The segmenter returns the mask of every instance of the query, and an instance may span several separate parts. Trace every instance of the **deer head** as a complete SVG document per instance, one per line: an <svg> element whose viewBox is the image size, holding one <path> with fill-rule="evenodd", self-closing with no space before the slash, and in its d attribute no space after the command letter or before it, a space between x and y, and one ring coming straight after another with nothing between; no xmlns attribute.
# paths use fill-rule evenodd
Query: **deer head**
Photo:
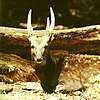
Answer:
<svg viewBox="0 0 100 100"><path fill-rule="evenodd" d="M37 35L36 35L32 32L33 28L31 24L31 16L32 10L30 9L28 14L27 25L27 29L29 37L30 38L28 38L31 44L31 55L34 61L39 64L45 62L46 58L45 60L46 56L45 55L47 50L48 44L48 43L51 39L52 34L51 34L54 28L55 24L55 17L53 11L54 10L50 7L51 20L51 24L50 21L49 17L47 17L47 23L45 33L43 36Z"/></svg>

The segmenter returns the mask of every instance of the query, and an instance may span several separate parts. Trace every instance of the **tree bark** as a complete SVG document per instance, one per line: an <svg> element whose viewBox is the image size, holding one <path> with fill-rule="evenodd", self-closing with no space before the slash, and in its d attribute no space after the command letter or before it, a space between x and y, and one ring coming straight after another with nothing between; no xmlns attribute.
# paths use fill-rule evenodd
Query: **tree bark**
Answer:
<svg viewBox="0 0 100 100"><path fill-rule="evenodd" d="M37 76L33 67L32 68L32 64L31 62L20 57L16 55L12 54L8 54L0 53L0 82L10 83L19 82L37 82L39 80Z"/></svg>
<svg viewBox="0 0 100 100"><path fill-rule="evenodd" d="M100 39L100 25L92 25L94 26L89 26L80 28L76 28L65 30L54 30L52 34L53 34L54 38L54 39L50 44L50 50L65 50L69 52L69 53L73 53L78 54L76 53L89 54L94 54L99 55L100 53L100 45L99 47ZM26 29L22 29L6 27L0 27L0 50L1 52L12 53L19 55L27 59L31 59L30 54L30 44L28 40L28 36L27 31ZM44 30L35 30L33 31L34 35L41 35L46 34L46 31ZM24 55L27 54L26 56Z"/></svg>

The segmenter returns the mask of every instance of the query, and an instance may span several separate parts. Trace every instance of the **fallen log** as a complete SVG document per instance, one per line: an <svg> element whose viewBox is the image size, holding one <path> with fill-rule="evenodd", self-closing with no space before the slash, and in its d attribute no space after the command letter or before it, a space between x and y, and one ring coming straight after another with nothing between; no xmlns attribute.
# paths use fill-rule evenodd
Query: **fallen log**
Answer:
<svg viewBox="0 0 100 100"><path fill-rule="evenodd" d="M65 50L69 52L69 53L73 53L78 54L78 53L85 54L94 54L99 55L100 53L100 45L99 47L100 39L100 25L95 25L93 26L89 26L80 28L76 28L65 30L56 30L52 33L54 37L54 40L51 42L50 47L51 50ZM24 58L29 59L31 59L30 54L30 44L27 38L28 38L27 30L25 29L21 29L5 27L0 27L0 52L13 53L19 55ZM33 31L35 35L39 34L41 35L46 34L46 31L44 30L35 30ZM23 54L27 54L26 56Z"/></svg>
<svg viewBox="0 0 100 100"><path fill-rule="evenodd" d="M21 82L37 82L39 80L37 76L33 67L32 68L32 63L30 61L23 59L20 57L16 55L12 54L6 54L0 53L0 82L10 83Z"/></svg>

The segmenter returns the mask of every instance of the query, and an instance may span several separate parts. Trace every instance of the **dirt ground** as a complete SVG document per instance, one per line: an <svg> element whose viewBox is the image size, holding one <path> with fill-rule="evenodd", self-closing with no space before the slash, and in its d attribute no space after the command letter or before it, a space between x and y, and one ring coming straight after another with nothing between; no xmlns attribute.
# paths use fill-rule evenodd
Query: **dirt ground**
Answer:
<svg viewBox="0 0 100 100"><path fill-rule="evenodd" d="M0 100L100 100L100 74L98 74L98 75L94 77L93 75L90 79L90 83L86 83L85 82L84 87L81 91L77 91L69 93L65 93L57 92L49 94L43 92L42 88L40 84L41 83L35 82L28 82L18 83L18 82L14 84L4 84L2 81L0 84Z"/></svg>

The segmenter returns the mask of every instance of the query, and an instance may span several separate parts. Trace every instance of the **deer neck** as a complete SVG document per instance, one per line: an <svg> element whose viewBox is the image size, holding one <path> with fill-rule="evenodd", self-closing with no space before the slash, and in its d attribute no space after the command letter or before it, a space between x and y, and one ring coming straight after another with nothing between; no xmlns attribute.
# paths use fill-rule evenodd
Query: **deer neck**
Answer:
<svg viewBox="0 0 100 100"><path fill-rule="evenodd" d="M43 90L49 93L53 92L56 87L57 83L58 85L58 80L62 67L63 58L59 58L59 60L55 59L54 61L51 56L50 51L48 51L48 54L46 58L46 62L44 66L40 65L42 66L36 66L36 70L35 68L37 74L40 79L42 88L43 88Z"/></svg>

